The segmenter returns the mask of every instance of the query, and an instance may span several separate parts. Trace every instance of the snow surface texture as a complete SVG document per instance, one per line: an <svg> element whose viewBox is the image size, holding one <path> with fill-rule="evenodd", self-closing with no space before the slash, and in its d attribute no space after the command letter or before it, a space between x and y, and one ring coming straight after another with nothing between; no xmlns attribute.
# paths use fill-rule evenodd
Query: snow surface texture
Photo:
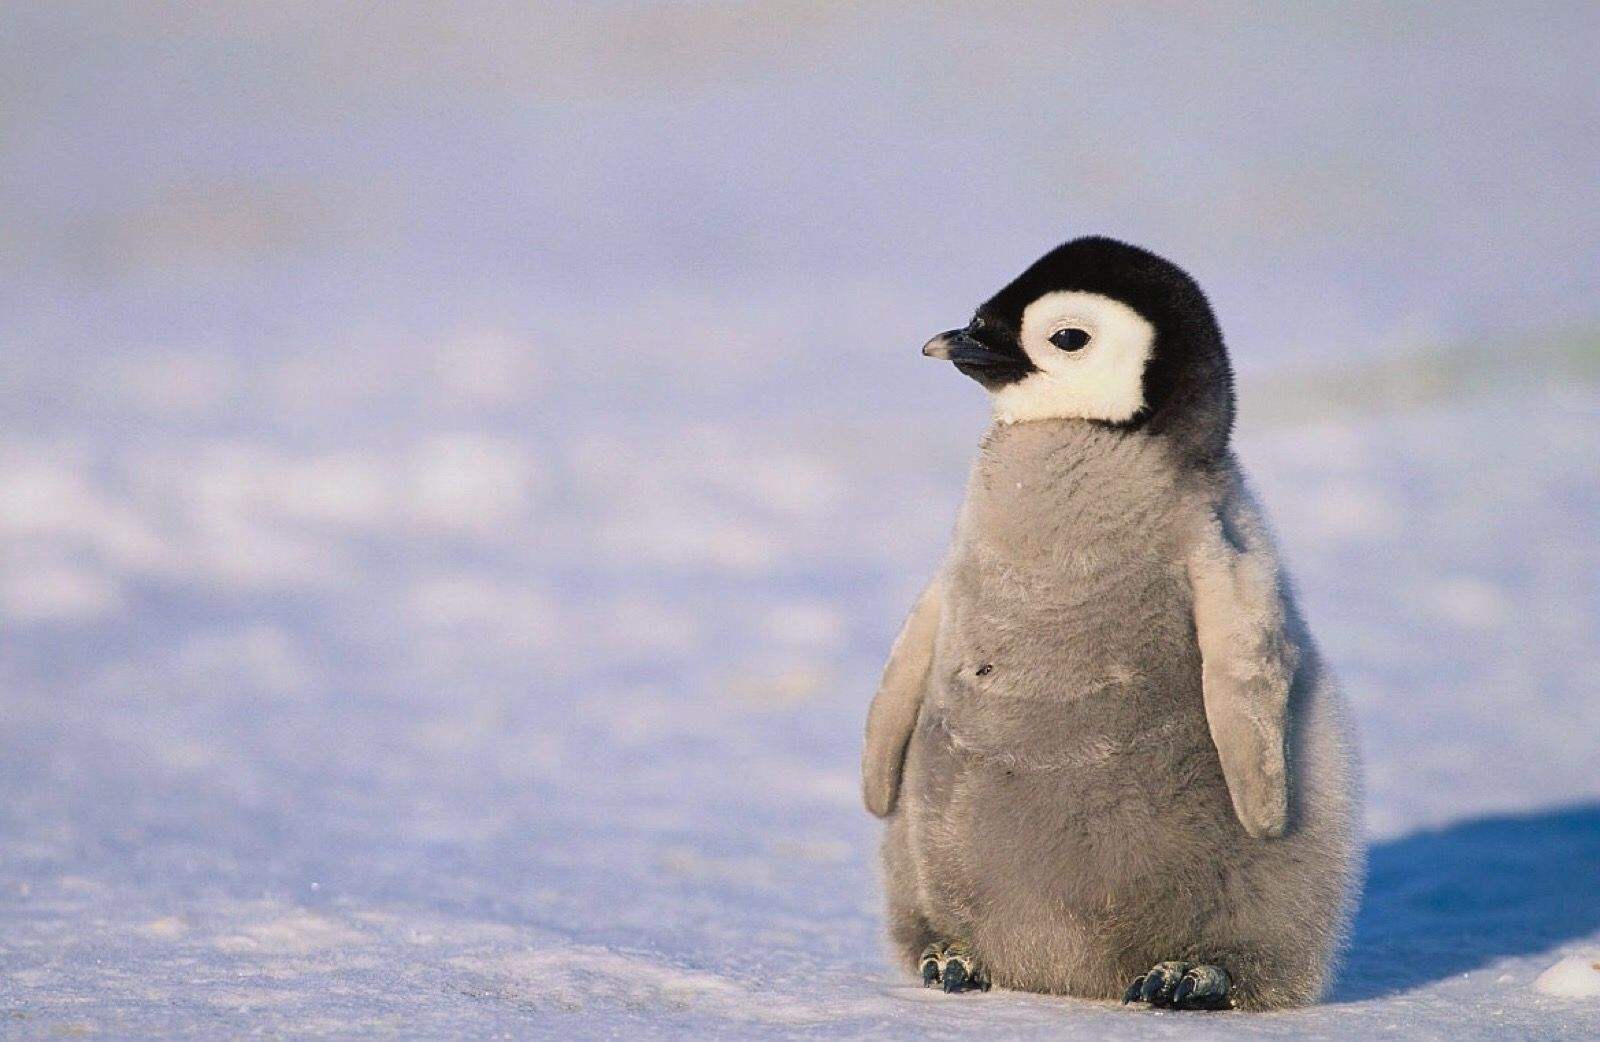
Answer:
<svg viewBox="0 0 1600 1042"><path fill-rule="evenodd" d="M1561 960L1540 976L1535 983L1536 989L1547 994L1573 998L1600 999L1600 951L1587 954L1567 957Z"/></svg>
<svg viewBox="0 0 1600 1042"><path fill-rule="evenodd" d="M375 26L300 4L195 12L179 21L66 3L4 13L26 31L0 34L0 225L0 264L0 1038L597 1038L1600 1038L1600 999L1577 997L1577 969L1534 983L1559 960L1600 952L1600 543L1600 407L1594 339L1549 334L1596 321L1592 4L1541 15L1360 9L1301 21L1254 11L1200 49L1189 16L1037 26L923 12L775 15L785 32L696 6L606 4L601 25L503 26L476 15L441 29L419 13ZM916 350L1063 233L1114 231L1168 250L1212 289L1243 375L1240 451L1283 540L1310 619L1358 709L1368 766L1371 880L1345 971L1327 1006L1284 1014L1185 1016L1002 992L951 998L921 990L886 960L875 879L878 827L859 806L855 766L865 709L890 639L944 547L983 413L978 389ZM1000 170L961 136L973 125L1022 144ZM665 63L652 48L664 34L704 49ZM1040 113L1062 75L1073 113ZM1104 53L1147 55L1121 80Z"/></svg>
<svg viewBox="0 0 1600 1042"><path fill-rule="evenodd" d="M1542 392L1261 430L1242 450L1278 520L1315 624L1361 710L1371 793L1371 882L1348 965L1329 1006L1285 1016L1178 1018L998 992L951 998L917 989L883 957L874 874L875 825L858 805L855 762L865 702L899 615L940 548L974 426L791 431L767 441L707 427L689 450L625 444L537 456L564 477L505 482L513 445L456 441L349 459L232 443L77 446L13 439L0 478L8 561L0 915L6 1021L23 1036L62 1030L169 1038L260 1031L295 1036L768 1035L899 1037L1157 1030L1195 1036L1596 1037L1600 1005L1538 995L1531 984L1559 953L1600 943L1600 802L1593 530L1600 480L1585 451L1600 439L1600 393ZM457 513L427 507L435 486L451 487ZM727 531L703 540L696 519Z"/></svg>

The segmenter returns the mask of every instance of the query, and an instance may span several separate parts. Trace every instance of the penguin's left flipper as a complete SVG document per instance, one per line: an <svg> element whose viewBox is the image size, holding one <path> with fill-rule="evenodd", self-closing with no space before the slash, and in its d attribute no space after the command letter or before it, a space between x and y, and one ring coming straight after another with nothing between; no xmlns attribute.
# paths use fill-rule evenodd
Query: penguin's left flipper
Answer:
<svg viewBox="0 0 1600 1042"><path fill-rule="evenodd" d="M966 945L960 942L941 943L936 941L925 948L919 960L919 973L925 987L939 986L947 993L957 993L965 991L988 991L990 986L988 975Z"/></svg>
<svg viewBox="0 0 1600 1042"><path fill-rule="evenodd" d="M1123 1004L1138 1001L1154 1006L1185 1010L1216 1010L1232 1008L1229 996L1231 982L1228 973L1219 966L1207 964L1194 964L1178 961L1161 962L1133 981L1123 996Z"/></svg>

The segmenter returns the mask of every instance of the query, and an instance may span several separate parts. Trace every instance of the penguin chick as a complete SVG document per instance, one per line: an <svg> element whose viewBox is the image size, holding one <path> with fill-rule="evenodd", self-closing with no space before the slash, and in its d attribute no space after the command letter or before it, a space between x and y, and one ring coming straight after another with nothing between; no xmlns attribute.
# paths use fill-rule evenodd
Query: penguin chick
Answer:
<svg viewBox="0 0 1600 1042"><path fill-rule="evenodd" d="M883 852L890 935L906 967L946 990L999 987L1192 1009L1267 1009L1311 1003L1324 991L1350 921L1358 872L1354 746L1342 700L1301 619L1268 531L1228 445L1234 410L1231 372L1219 328L1201 288L1180 269L1150 252L1106 238L1080 238L1053 250L979 308L968 326L936 336L922 349L985 386L995 417L982 440L946 561L919 599L893 647L868 719L862 770L866 807L887 821Z"/></svg>

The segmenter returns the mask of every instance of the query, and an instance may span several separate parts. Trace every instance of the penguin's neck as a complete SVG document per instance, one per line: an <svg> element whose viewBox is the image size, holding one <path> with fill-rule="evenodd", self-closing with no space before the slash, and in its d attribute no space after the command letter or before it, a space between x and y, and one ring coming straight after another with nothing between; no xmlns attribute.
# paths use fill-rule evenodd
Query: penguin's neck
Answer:
<svg viewBox="0 0 1600 1042"><path fill-rule="evenodd" d="M986 432L972 471L959 525L964 539L1020 566L1030 560L1058 559L1064 554L1101 556L1119 546L1152 541L1177 507L1186 472L1163 439L1109 425L1080 420L1041 420L1018 423L996 423Z"/></svg>

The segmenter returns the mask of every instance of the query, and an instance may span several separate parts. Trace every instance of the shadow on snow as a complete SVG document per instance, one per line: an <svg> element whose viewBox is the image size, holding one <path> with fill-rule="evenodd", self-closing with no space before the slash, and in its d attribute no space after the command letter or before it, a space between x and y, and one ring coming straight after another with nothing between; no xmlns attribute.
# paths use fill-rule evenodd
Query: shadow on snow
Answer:
<svg viewBox="0 0 1600 1042"><path fill-rule="evenodd" d="M1524 814L1481 817L1379 843L1370 848L1366 889L1344 970L1331 998L1335 1001L1355 1001L1389 996L1486 965L1499 958L1535 954L1600 929L1600 802Z"/></svg>

